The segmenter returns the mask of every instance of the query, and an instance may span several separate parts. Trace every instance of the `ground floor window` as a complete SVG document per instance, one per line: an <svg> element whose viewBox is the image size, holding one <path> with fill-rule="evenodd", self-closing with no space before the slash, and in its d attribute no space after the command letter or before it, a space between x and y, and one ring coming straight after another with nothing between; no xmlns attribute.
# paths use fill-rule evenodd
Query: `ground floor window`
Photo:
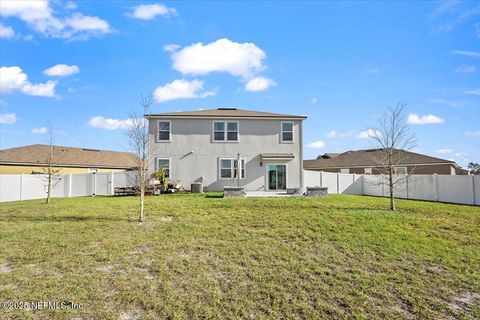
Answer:
<svg viewBox="0 0 480 320"><path fill-rule="evenodd" d="M166 176L166 177L170 177L170 172L171 170L170 165L170 159L168 158L157 158L157 166L156 170L162 170L165 172Z"/></svg>
<svg viewBox="0 0 480 320"><path fill-rule="evenodd" d="M237 172L237 159L227 158L223 158L219 160L219 170L220 178L223 179L236 178L238 177ZM244 180L246 176L245 161L244 159L240 159L240 178Z"/></svg>
<svg viewBox="0 0 480 320"><path fill-rule="evenodd" d="M340 173L348 173L346 174L350 173L350 171L347 167L347 169L340 169Z"/></svg>
<svg viewBox="0 0 480 320"><path fill-rule="evenodd" d="M372 168L364 168L364 174L367 175L372 175Z"/></svg>

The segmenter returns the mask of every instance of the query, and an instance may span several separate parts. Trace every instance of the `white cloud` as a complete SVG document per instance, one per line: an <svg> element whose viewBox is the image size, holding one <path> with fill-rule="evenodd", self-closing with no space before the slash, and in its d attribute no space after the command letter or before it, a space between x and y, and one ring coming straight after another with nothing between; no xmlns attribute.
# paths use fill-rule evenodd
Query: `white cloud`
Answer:
<svg viewBox="0 0 480 320"><path fill-rule="evenodd" d="M266 90L271 87L276 85L276 82L271 79L264 77L260 76L252 79L245 84L245 90L253 92L257 92Z"/></svg>
<svg viewBox="0 0 480 320"><path fill-rule="evenodd" d="M476 67L475 66L463 65L464 66L460 66L455 69L455 72L460 73L472 73L476 71Z"/></svg>
<svg viewBox="0 0 480 320"><path fill-rule="evenodd" d="M450 154L455 150L451 149L438 149L434 152L441 154Z"/></svg>
<svg viewBox="0 0 480 320"><path fill-rule="evenodd" d="M4 114L0 114L0 124L14 124L16 121L16 114L14 113L6 113Z"/></svg>
<svg viewBox="0 0 480 320"><path fill-rule="evenodd" d="M56 65L51 67L43 71L44 74L50 76L55 76L62 77L69 76L73 74L77 73L80 71L79 67L75 65L58 64Z"/></svg>
<svg viewBox="0 0 480 320"><path fill-rule="evenodd" d="M330 131L329 134L328 132L326 136L328 137L326 138L335 138L337 136L337 132L334 130Z"/></svg>
<svg viewBox="0 0 480 320"><path fill-rule="evenodd" d="M480 96L480 88L476 88L478 89L473 89L465 91L464 93L467 94L477 95Z"/></svg>
<svg viewBox="0 0 480 320"><path fill-rule="evenodd" d="M422 116L418 116L420 115L413 113L409 115L407 119L407 123L413 125L437 124L445 123L444 122L444 120L437 116L431 114Z"/></svg>
<svg viewBox="0 0 480 320"><path fill-rule="evenodd" d="M137 6L133 8L132 12L127 15L137 19L146 20L150 20L154 19L158 16L163 16L167 17L176 15L178 14L175 8L171 8L161 4L149 4L145 5L143 4Z"/></svg>
<svg viewBox="0 0 480 320"><path fill-rule="evenodd" d="M17 66L10 67L0 67L0 92L7 94L15 91L19 91L25 94L34 96L55 97L55 89L57 82L50 80L44 83L33 84L28 81L27 75L23 72L21 68Z"/></svg>
<svg viewBox="0 0 480 320"><path fill-rule="evenodd" d="M178 79L180 80L175 80L162 86L157 87L154 91L153 95L157 103L178 99L197 98L203 98L216 95L215 91L203 91L203 82L197 79L189 81L182 79Z"/></svg>
<svg viewBox="0 0 480 320"><path fill-rule="evenodd" d="M82 13L74 12L71 17L63 18L55 16L48 0L26 0L24 1L2 1L2 8L0 15L4 17L16 17L25 22L29 28L46 36L60 38L82 37L84 38L90 35L107 33L111 31L108 22L97 17L93 16L84 16ZM67 3L66 7L73 7Z"/></svg>
<svg viewBox="0 0 480 320"><path fill-rule="evenodd" d="M238 76L249 79L265 68L263 61L266 56L265 52L259 48L253 43L238 43L225 38L205 45L201 42L190 45L172 54L173 64L173 68L183 74L200 75L205 75L214 72L226 72L234 76Z"/></svg>
<svg viewBox="0 0 480 320"><path fill-rule="evenodd" d="M459 50L458 50L450 52L453 54L465 56L475 58L480 58L480 52L469 51Z"/></svg>
<svg viewBox="0 0 480 320"><path fill-rule="evenodd" d="M465 135L471 137L480 137L480 130L478 131L471 131L465 132Z"/></svg>
<svg viewBox="0 0 480 320"><path fill-rule="evenodd" d="M108 22L97 17L93 16L86 16L80 13L75 13L72 17L65 19L65 24L73 30L67 30L64 34L69 36L76 33L81 32L97 33L101 34L103 33L107 33L111 31Z"/></svg>
<svg viewBox="0 0 480 320"><path fill-rule="evenodd" d="M325 143L323 141L319 140L317 141L315 141L310 143L305 146L308 148L319 149L325 147Z"/></svg>
<svg viewBox="0 0 480 320"><path fill-rule="evenodd" d="M179 49L181 47L177 44L166 44L168 45L164 45L163 50L166 52L173 52Z"/></svg>
<svg viewBox="0 0 480 320"><path fill-rule="evenodd" d="M12 38L15 36L15 32L13 28L8 26L4 26L4 25L0 23L0 38Z"/></svg>
<svg viewBox="0 0 480 320"><path fill-rule="evenodd" d="M382 136L380 131L373 129L368 129L366 130L361 132L356 135L356 138L361 139L367 139L373 137L380 137Z"/></svg>
<svg viewBox="0 0 480 320"><path fill-rule="evenodd" d="M130 119L119 120L119 119L106 118L102 116L95 116L88 121L88 126L95 128L99 128L109 130L125 129L129 129L132 125L132 120Z"/></svg>
<svg viewBox="0 0 480 320"><path fill-rule="evenodd" d="M36 134L44 134L48 132L48 128L46 127L41 127L37 128L32 128L31 133Z"/></svg>

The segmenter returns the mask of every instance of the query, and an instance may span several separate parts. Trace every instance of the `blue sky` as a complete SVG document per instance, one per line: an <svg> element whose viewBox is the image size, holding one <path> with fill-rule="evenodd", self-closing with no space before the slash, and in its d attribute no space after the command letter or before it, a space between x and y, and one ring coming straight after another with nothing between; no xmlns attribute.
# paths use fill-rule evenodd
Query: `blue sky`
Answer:
<svg viewBox="0 0 480 320"><path fill-rule="evenodd" d="M124 132L130 111L139 108L140 94L152 92L156 100L151 111L156 112L232 107L310 116L304 126L305 159L327 152L336 152L373 146L364 132L374 126L380 114L400 101L406 102L412 130L419 140L416 151L456 161L464 167L468 161L480 162L480 2L437 2L392 1L384 2L219 2L49 1L7 1L0 2L0 79L1 149L46 141L45 127L52 125L58 145L118 150L130 149Z"/></svg>

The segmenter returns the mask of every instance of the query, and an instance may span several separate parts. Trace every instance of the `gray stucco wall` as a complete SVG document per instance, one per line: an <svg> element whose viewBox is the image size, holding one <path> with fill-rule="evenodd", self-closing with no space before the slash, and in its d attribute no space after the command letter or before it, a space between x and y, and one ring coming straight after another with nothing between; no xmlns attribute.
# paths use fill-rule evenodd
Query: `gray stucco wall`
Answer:
<svg viewBox="0 0 480 320"><path fill-rule="evenodd" d="M240 181L240 186L245 186L246 190L266 190L266 163L276 163L287 164L287 187L302 187L302 156L301 152L302 138L302 125L300 120L254 119L217 119L222 122L231 120L239 122L239 142L212 142L212 133L213 119L162 119L171 121L171 142L157 142L157 124L160 119L155 118L151 118L149 127L152 159L161 158L170 158L171 176L172 181L180 181L188 190L191 183L203 181L203 185L210 191L223 191L223 186L232 186L238 183L232 179L219 179L219 158L236 158L238 152L245 161L246 165L246 178ZM294 123L294 143L280 143L281 121L289 121ZM263 166L260 166L261 158L260 153L293 153L296 157L292 160L263 161ZM156 169L155 164L151 163L150 168Z"/></svg>

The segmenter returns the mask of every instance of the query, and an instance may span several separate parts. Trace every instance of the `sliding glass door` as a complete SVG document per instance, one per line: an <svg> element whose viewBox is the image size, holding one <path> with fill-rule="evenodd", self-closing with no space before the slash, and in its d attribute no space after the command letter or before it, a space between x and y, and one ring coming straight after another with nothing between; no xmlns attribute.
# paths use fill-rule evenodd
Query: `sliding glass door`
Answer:
<svg viewBox="0 0 480 320"><path fill-rule="evenodd" d="M270 164L266 166L268 167L267 168L268 190L285 190L286 188L286 165L282 165Z"/></svg>

